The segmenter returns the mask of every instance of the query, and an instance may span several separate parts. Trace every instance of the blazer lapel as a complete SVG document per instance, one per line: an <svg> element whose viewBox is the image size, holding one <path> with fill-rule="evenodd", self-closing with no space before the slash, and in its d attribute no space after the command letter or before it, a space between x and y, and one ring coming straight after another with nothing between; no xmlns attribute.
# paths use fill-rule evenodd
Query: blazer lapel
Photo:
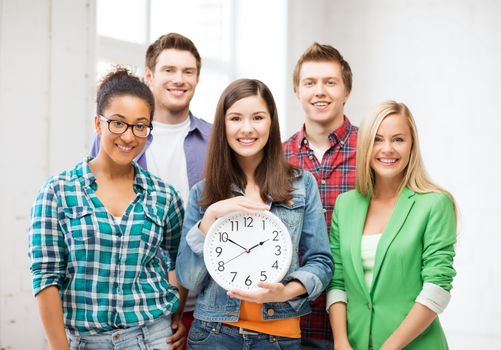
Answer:
<svg viewBox="0 0 501 350"><path fill-rule="evenodd" d="M404 187L401 192L389 221L386 226L377 248L376 253L375 261L372 284L373 290L375 284L387 251L389 247L399 232L407 217L414 203L414 199L413 197L415 193L406 187Z"/></svg>
<svg viewBox="0 0 501 350"><path fill-rule="evenodd" d="M369 298L369 292L366 285L364 275L361 256L361 240L370 200L370 196L364 196L360 195L360 200L355 203L351 210L356 215L353 215L353 222L352 231L349 233L351 238L350 243L352 261L358 282L365 295Z"/></svg>

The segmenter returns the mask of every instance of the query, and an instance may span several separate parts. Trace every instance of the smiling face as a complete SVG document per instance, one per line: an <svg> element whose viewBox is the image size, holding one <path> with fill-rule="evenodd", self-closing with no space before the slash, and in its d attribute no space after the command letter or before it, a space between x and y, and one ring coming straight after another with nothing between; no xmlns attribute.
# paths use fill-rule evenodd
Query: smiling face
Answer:
<svg viewBox="0 0 501 350"><path fill-rule="evenodd" d="M130 126L122 135L115 134L110 131L108 127L108 123L96 116L95 121L96 132L100 135L101 141L101 145L99 153L96 157L102 157L119 165L129 165L133 160L142 150L146 142L146 138L135 137ZM114 121L119 121L131 124L139 124L150 125L150 109L148 103L139 97L128 95L120 95L111 98L107 106L103 111L102 115L109 120Z"/></svg>
<svg viewBox="0 0 501 350"><path fill-rule="evenodd" d="M231 149L235 152L238 162L243 166L243 162L252 162L257 166L262 158L264 150L269 138L271 122L271 117L266 104L261 96L256 95L243 98L235 102L227 111L225 115L225 120L226 138Z"/></svg>
<svg viewBox="0 0 501 350"><path fill-rule="evenodd" d="M297 89L297 96L304 110L306 122L316 123L325 126L341 123L344 115L344 105L349 97L349 93L343 81L341 65L338 62L332 61L319 62L315 61L307 61L302 64L299 76L299 83Z"/></svg>
<svg viewBox="0 0 501 350"><path fill-rule="evenodd" d="M188 112L190 102L194 95L196 87L198 83L198 75L196 59L191 52L182 50L172 49L167 49L160 52L153 72L146 67L145 78L152 91L155 98L156 108L160 110L165 109L174 114Z"/></svg>
<svg viewBox="0 0 501 350"><path fill-rule="evenodd" d="M375 183L382 182L391 182L399 185L404 177L406 168L409 162L413 142L410 128L407 119L403 116L399 114L391 114L382 121L376 133L371 156L370 165L375 175Z"/></svg>

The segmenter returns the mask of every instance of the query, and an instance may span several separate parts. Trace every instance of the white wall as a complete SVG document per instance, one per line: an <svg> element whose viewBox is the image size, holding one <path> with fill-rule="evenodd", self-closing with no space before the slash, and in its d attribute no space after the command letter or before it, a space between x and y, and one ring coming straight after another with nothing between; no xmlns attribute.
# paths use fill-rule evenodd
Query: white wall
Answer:
<svg viewBox="0 0 501 350"><path fill-rule="evenodd" d="M49 175L68 167L86 154L86 143L90 136L94 82L94 53L95 35L94 14L95 6L93 0L66 1L62 0L0 0L0 148L2 152L2 168L0 182L3 186L0 214L1 229L0 238L0 349L42 349L46 347L32 293L27 254L27 232L29 211L38 189Z"/></svg>
<svg viewBox="0 0 501 350"><path fill-rule="evenodd" d="M451 302L441 319L452 349L501 349L501 265L499 261L501 205L497 202L501 195L500 174L501 125L501 2L485 0L463 0L419 1L381 0L377 1L351 0L316 1L317 8L309 10L306 3L296 0L294 9L289 9L289 42L294 50L300 43L303 48L289 60L293 65L302 51L314 40L330 44L338 48L352 67L354 79L353 90L347 106L347 115L357 124L373 105L384 99L395 99L406 103L414 114L419 128L424 159L430 173L437 182L451 191L456 197L461 214L461 222L455 265L457 272ZM288 103L289 115L297 116L298 106L291 93ZM310 30L306 36L301 28L290 23L305 23ZM288 125L297 125L301 118L292 120ZM290 133L298 129L288 127Z"/></svg>
<svg viewBox="0 0 501 350"><path fill-rule="evenodd" d="M287 94L285 82L288 77L285 64L286 54L286 42L287 18L286 14L287 5L285 0L276 0L272 1L264 0L235 0L235 31L234 36L235 45L234 70L234 79L243 78L259 79L267 85L272 92L277 105L278 113L281 123L285 118L285 102ZM286 132L282 131L284 137Z"/></svg>
<svg viewBox="0 0 501 350"><path fill-rule="evenodd" d="M329 27L330 19L327 12L329 0L289 0L287 12L287 33L286 40L287 44L286 51L286 84L287 88L286 95L286 122L282 125L282 129L286 130L286 138L299 130L302 125L303 117L301 106L293 92L292 75L294 67L299 57L309 45L315 41L321 43L329 43Z"/></svg>

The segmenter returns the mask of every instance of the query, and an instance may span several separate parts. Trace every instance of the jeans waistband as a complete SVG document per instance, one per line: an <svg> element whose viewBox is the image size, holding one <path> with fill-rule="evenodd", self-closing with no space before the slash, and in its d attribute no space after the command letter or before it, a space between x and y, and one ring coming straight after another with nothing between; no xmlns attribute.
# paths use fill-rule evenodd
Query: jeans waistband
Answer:
<svg viewBox="0 0 501 350"><path fill-rule="evenodd" d="M171 315L167 316L162 316L143 325L122 329L109 331L93 335L77 335L68 330L66 331L68 338L77 344L82 343L93 343L110 342L113 344L117 344L141 336L147 339L149 334L171 326Z"/></svg>
<svg viewBox="0 0 501 350"><path fill-rule="evenodd" d="M234 326L219 322L212 322L200 321L202 327L209 331L217 333L222 333L232 335L238 335L252 337L257 339L282 338L274 335L259 332L248 329L243 328Z"/></svg>

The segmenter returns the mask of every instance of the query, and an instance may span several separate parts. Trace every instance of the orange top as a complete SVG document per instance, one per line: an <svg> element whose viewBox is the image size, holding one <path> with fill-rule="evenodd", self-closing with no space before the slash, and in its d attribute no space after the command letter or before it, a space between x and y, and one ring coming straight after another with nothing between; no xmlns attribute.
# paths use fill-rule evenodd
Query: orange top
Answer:
<svg viewBox="0 0 501 350"><path fill-rule="evenodd" d="M223 322L226 324L247 329L258 332L277 336L293 338L301 338L300 323L300 317L296 317L276 320L262 320L262 304L255 303L253 302L241 301L240 310L240 319L236 322ZM269 313L274 312L270 308Z"/></svg>

